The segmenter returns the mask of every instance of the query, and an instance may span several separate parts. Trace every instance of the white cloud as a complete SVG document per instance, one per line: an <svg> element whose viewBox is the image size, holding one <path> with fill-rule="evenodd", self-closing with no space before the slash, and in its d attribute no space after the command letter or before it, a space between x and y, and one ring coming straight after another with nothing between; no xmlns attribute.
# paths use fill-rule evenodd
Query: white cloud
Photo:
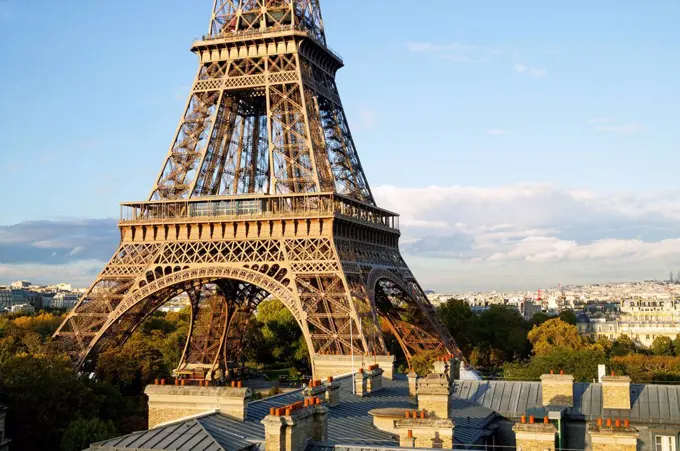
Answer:
<svg viewBox="0 0 680 451"><path fill-rule="evenodd" d="M505 130L501 129L491 129L486 132L489 135L502 135L506 133Z"/></svg>
<svg viewBox="0 0 680 451"><path fill-rule="evenodd" d="M635 133L644 129L643 125L636 123L627 123L629 124L616 125L598 126L594 128L599 131L626 134L631 133Z"/></svg>
<svg viewBox="0 0 680 451"><path fill-rule="evenodd" d="M414 271L424 285L444 290L463 289L494 289L530 287L560 281L564 283L597 282L662 277L671 269L680 270L680 190L652 193L619 193L603 195L586 190L567 191L548 184L523 184L497 187L452 186L448 187L404 188L381 186L373 189L379 205L401 214L402 232L410 238L401 244L406 260L413 263ZM490 279L489 271L503 270L504 278Z"/></svg>
<svg viewBox="0 0 680 451"><path fill-rule="evenodd" d="M680 270L680 189L660 192L635 193L619 192L605 195L585 189L564 190L549 184L519 184L502 186L438 186L408 188L385 185L373 188L378 205L400 214L401 246L404 256L423 286L444 291L535 288L546 285L647 279L666 276L669 270ZM115 220L57 221L35 221L0 228L0 280L27 279L36 282L54 282L66 280L84 287L92 281L116 248L119 238Z"/></svg>
<svg viewBox="0 0 680 451"><path fill-rule="evenodd" d="M524 74L536 78L540 78L546 76L548 72L546 69L542 69L534 67L527 66L523 64L519 63L515 63L514 68L516 72L520 74Z"/></svg>

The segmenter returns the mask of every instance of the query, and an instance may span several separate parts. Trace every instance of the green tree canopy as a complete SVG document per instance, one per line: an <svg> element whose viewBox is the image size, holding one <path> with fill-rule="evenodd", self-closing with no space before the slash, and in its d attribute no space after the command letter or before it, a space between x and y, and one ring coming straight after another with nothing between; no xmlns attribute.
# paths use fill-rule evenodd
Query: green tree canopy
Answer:
<svg viewBox="0 0 680 451"><path fill-rule="evenodd" d="M577 320L576 315L573 310L564 310L560 312L558 317L563 321L569 324L575 325Z"/></svg>
<svg viewBox="0 0 680 451"><path fill-rule="evenodd" d="M457 344L466 355L471 351L474 341L475 335L475 331L478 325L478 318L472 311L469 305L464 301L456 299L450 299L437 308L438 313L444 324L448 329Z"/></svg>
<svg viewBox="0 0 680 451"><path fill-rule="evenodd" d="M673 342L669 337L665 336L657 336L653 341L650 347L651 352L655 355L660 356L673 356L674 352Z"/></svg>
<svg viewBox="0 0 680 451"><path fill-rule="evenodd" d="M504 366L504 375L506 379L517 380L538 380L542 374L547 374L552 370L556 371L564 370L566 374L572 374L575 380L586 382L591 381L597 377L597 370L598 364L604 363L606 358L605 353L598 349L589 348L576 350L568 348L553 348L549 352L535 355L529 362L507 363Z"/></svg>
<svg viewBox="0 0 680 451"><path fill-rule="evenodd" d="M80 418L71 422L65 430L61 440L60 451L81 451L89 447L90 444L108 439L114 437L118 434L114 424L110 421L105 422L97 418L85 419Z"/></svg>

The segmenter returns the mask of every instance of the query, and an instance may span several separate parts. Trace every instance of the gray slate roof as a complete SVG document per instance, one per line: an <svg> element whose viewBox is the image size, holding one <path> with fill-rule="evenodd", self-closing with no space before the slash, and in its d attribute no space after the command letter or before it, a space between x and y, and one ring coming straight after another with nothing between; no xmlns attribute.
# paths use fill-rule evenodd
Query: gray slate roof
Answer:
<svg viewBox="0 0 680 451"><path fill-rule="evenodd" d="M199 418L188 419L94 444L90 447L88 451L116 451L131 450L158 451L162 450L181 451L237 451L249 447L260 446L264 438L264 427L260 421L269 413L270 407L280 407L305 399L302 391L298 390L281 395L249 403L247 420L242 423L219 412L207 414ZM351 377L335 379L341 384L340 405L331 409L328 426L328 442L323 445L330 447L339 444L360 448L394 447L399 445L398 438L373 426L372 417L367 414L369 410L388 407L413 408L408 396L408 382L401 374L394 381L384 380L384 390L364 398L352 395ZM455 422L454 439L459 444L475 443L478 439L493 432L490 424L496 415L492 410L463 399L453 399L451 415Z"/></svg>
<svg viewBox="0 0 680 451"><path fill-rule="evenodd" d="M626 410L602 409L602 385L598 383L574 383L574 406L567 410L567 416L576 420L594 420L598 418L629 418L634 423L659 424L680 424L680 386L644 384L631 384L631 397L632 409ZM541 404L542 396L541 383L524 381L456 381L453 395L493 410L508 418L517 418L530 411L539 411L543 409Z"/></svg>
<svg viewBox="0 0 680 451"><path fill-rule="evenodd" d="M105 451L132 450L200 451L236 451L254 446L253 442L238 434L233 433L227 428L222 427L212 414L203 417L183 421L145 431L141 431L108 440L91 445L90 450Z"/></svg>

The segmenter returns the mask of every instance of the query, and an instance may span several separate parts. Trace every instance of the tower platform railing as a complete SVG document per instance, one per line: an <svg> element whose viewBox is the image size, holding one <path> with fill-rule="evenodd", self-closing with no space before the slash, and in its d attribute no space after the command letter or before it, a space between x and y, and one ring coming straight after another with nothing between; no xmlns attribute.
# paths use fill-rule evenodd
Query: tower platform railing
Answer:
<svg viewBox="0 0 680 451"><path fill-rule="evenodd" d="M397 214L381 208L363 203L337 193L308 193L291 195L264 195L210 196L193 199L187 199L121 203L120 224L159 223L172 223L197 221L292 218L334 217L357 222L392 231L399 231L399 222Z"/></svg>

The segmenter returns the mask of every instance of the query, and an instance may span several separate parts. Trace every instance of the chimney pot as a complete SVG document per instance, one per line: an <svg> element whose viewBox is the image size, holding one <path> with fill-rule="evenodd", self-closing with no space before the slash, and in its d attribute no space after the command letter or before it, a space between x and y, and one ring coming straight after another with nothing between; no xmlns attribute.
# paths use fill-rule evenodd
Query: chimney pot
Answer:
<svg viewBox="0 0 680 451"><path fill-rule="evenodd" d="M612 427L612 419L610 418L609 417L606 421L606 426L608 427Z"/></svg>
<svg viewBox="0 0 680 451"><path fill-rule="evenodd" d="M407 433L408 438L413 438L413 432L412 430L408 430Z"/></svg>
<svg viewBox="0 0 680 451"><path fill-rule="evenodd" d="M526 424L526 415L522 415L521 418L521 422L522 424Z"/></svg>
<svg viewBox="0 0 680 451"><path fill-rule="evenodd" d="M543 421L544 424L549 424L549 420L548 416L544 416Z"/></svg>
<svg viewBox="0 0 680 451"><path fill-rule="evenodd" d="M405 418L407 419L410 418L410 413L407 409L404 414L405 414Z"/></svg>
<svg viewBox="0 0 680 451"><path fill-rule="evenodd" d="M163 385L164 387L166 380L165 379L161 379L161 385Z"/></svg>
<svg viewBox="0 0 680 451"><path fill-rule="evenodd" d="M415 419L417 418L417 413L418 412L414 411L412 413L412 418Z"/></svg>
<svg viewBox="0 0 680 451"><path fill-rule="evenodd" d="M328 382L331 383L333 382L333 376L328 376Z"/></svg>
<svg viewBox="0 0 680 451"><path fill-rule="evenodd" d="M550 371L551 376L553 373L554 375L554 371L552 368Z"/></svg>
<svg viewBox="0 0 680 451"><path fill-rule="evenodd" d="M426 418L425 411L421 411L420 413L420 417L421 419L425 419Z"/></svg>
<svg viewBox="0 0 680 451"><path fill-rule="evenodd" d="M157 378L155 379L154 380L154 385L159 385L159 379Z"/></svg>
<svg viewBox="0 0 680 451"><path fill-rule="evenodd" d="M625 428L629 428L630 426L630 421L629 419L625 419L624 422L624 426Z"/></svg>
<svg viewBox="0 0 680 451"><path fill-rule="evenodd" d="M534 415L530 415L529 418L529 424L533 424L535 423L535 419Z"/></svg>
<svg viewBox="0 0 680 451"><path fill-rule="evenodd" d="M560 375L564 375L564 370L560 370Z"/></svg>
<svg viewBox="0 0 680 451"><path fill-rule="evenodd" d="M181 382L181 386L185 386L185 381L186 383L185 379L182 379Z"/></svg>
<svg viewBox="0 0 680 451"><path fill-rule="evenodd" d="M237 386L237 388L242 388L243 386L242 381L238 381Z"/></svg>
<svg viewBox="0 0 680 451"><path fill-rule="evenodd" d="M615 427L620 428L621 426L621 421L620 419L616 419L615 422Z"/></svg>
<svg viewBox="0 0 680 451"><path fill-rule="evenodd" d="M285 415L288 416L292 415L292 409L289 407L287 407L285 411Z"/></svg>
<svg viewBox="0 0 680 451"><path fill-rule="evenodd" d="M597 425L598 427L602 427L603 423L603 419L602 418L598 418L597 421Z"/></svg>
<svg viewBox="0 0 680 451"><path fill-rule="evenodd" d="M232 388L235 388L236 386L236 381L231 381L231 384L230 384Z"/></svg>
<svg viewBox="0 0 680 451"><path fill-rule="evenodd" d="M272 407L270 409L270 415L275 415L276 413L276 408Z"/></svg>
<svg viewBox="0 0 680 451"><path fill-rule="evenodd" d="M179 386L179 379L175 379L174 382L174 384L175 386Z"/></svg>

